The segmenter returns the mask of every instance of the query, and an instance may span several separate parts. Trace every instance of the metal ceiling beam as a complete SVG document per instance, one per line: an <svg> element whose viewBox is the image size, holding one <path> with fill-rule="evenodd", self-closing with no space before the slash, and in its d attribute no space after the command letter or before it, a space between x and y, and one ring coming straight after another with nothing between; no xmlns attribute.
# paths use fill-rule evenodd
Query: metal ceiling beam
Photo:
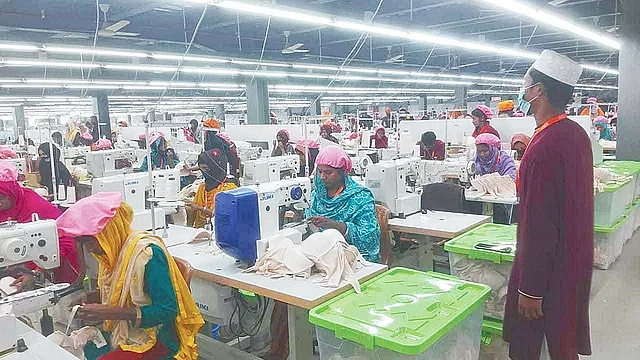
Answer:
<svg viewBox="0 0 640 360"><path fill-rule="evenodd" d="M460 0L452 0L445 2L434 4L418 7L411 9L402 10L390 13L380 14L376 17L381 18L385 18L400 15L410 14L422 11L429 10L440 7L443 7L456 4L462 3Z"/></svg>
<svg viewBox="0 0 640 360"><path fill-rule="evenodd" d="M163 4L155 2L133 8L119 13L110 14L109 17L113 19L117 19L119 20L124 19L138 15L146 13L153 10L157 7Z"/></svg>

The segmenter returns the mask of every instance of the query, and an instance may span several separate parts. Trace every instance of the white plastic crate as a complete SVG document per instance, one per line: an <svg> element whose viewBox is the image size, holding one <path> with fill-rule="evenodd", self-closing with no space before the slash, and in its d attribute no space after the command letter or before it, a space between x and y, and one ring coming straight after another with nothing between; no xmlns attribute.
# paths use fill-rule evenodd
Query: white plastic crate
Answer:
<svg viewBox="0 0 640 360"><path fill-rule="evenodd" d="M601 227L611 227L625 214L626 208L634 202L634 183L630 178L627 182L620 184L610 185L606 187L604 192L600 192L595 195L595 211L594 226Z"/></svg>
<svg viewBox="0 0 640 360"><path fill-rule="evenodd" d="M487 285L491 287L491 295L485 306L485 316L497 319L503 319L507 297L507 293L509 280L513 263L509 262L496 263L491 261L474 259L471 259L467 256L451 252L449 253L451 274L463 280Z"/></svg>
<svg viewBox="0 0 640 360"><path fill-rule="evenodd" d="M348 340L336 339L335 332L316 325L316 331L319 347L321 360L379 360L383 359L398 360L433 360L438 359L475 360L479 359L483 315L484 307L481 305L465 319L420 355L412 356L406 355L380 347L374 350L370 350L359 344Z"/></svg>

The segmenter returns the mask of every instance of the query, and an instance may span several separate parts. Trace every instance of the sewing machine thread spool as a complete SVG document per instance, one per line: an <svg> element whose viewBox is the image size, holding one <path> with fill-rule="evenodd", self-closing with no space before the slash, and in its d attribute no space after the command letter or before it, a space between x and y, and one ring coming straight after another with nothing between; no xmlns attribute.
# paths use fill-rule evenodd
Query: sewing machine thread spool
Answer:
<svg viewBox="0 0 640 360"><path fill-rule="evenodd" d="M157 197L164 198L166 194L167 188L167 179L165 175L166 174L159 173L155 179L155 196Z"/></svg>
<svg viewBox="0 0 640 360"><path fill-rule="evenodd" d="M174 174L170 174L166 179L166 187L165 185L166 192L165 196L167 201L177 201L178 191L179 193L180 187L180 178L175 176Z"/></svg>

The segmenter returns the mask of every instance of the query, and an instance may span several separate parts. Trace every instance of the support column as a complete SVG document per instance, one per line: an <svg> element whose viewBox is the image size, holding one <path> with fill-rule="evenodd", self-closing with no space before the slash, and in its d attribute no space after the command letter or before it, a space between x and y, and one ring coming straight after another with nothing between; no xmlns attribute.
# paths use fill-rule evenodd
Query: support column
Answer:
<svg viewBox="0 0 640 360"><path fill-rule="evenodd" d="M422 111L425 113L429 112L428 111L428 100L426 95L425 95L418 98L418 111Z"/></svg>
<svg viewBox="0 0 640 360"><path fill-rule="evenodd" d="M457 87L454 94L455 98L454 100L454 104L463 108L466 107L468 99L468 88L466 87Z"/></svg>
<svg viewBox="0 0 640 360"><path fill-rule="evenodd" d="M216 104L214 105L213 114L218 121L222 124L224 124L225 120L225 105L223 104Z"/></svg>
<svg viewBox="0 0 640 360"><path fill-rule="evenodd" d="M337 116L338 114L338 107L337 103L331 103L330 106L330 111L332 115Z"/></svg>
<svg viewBox="0 0 640 360"><path fill-rule="evenodd" d="M270 115L268 83L265 79L254 78L252 82L247 83L246 91L247 107L247 124L269 124L270 122L269 113Z"/></svg>
<svg viewBox="0 0 640 360"><path fill-rule="evenodd" d="M640 60L640 1L623 1L621 5L620 29L622 46L619 57L618 98L619 111L618 109L617 142L616 156L618 160L640 160L640 116L637 111L637 106L640 102L640 93L638 89L640 85L640 73L636 70Z"/></svg>
<svg viewBox="0 0 640 360"><path fill-rule="evenodd" d="M316 97L315 102L310 105L314 108L311 110L313 110L315 115L323 115L322 112L322 108L321 103L322 97Z"/></svg>
<svg viewBox="0 0 640 360"><path fill-rule="evenodd" d="M17 106L13 107L12 116L13 114L13 119L15 123L15 139L18 139L19 135L23 135L26 139L26 124L24 110L24 106Z"/></svg>
<svg viewBox="0 0 640 360"><path fill-rule="evenodd" d="M109 105L108 96L106 92L101 91L96 93L92 96L93 113L97 117L99 125L99 137L105 137L111 140L111 127L109 113Z"/></svg>

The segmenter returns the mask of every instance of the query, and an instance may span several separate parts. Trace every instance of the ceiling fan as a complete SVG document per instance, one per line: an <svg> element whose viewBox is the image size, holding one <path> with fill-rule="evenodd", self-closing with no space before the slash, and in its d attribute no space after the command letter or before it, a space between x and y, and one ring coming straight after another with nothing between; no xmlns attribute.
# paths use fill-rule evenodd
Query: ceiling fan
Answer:
<svg viewBox="0 0 640 360"><path fill-rule="evenodd" d="M135 37L141 35L137 33L121 32L120 30L129 25L131 21L125 20L121 20L107 26L107 14L110 8L110 4L100 4L99 7L104 15L104 23L103 28L98 31L98 36L109 37L119 36L130 37Z"/></svg>
<svg viewBox="0 0 640 360"><path fill-rule="evenodd" d="M284 47L281 51L282 54L306 53L307 53L311 50L301 48L305 45L302 43L298 43L290 45L289 42L290 31L284 31L285 40L285 44Z"/></svg>

